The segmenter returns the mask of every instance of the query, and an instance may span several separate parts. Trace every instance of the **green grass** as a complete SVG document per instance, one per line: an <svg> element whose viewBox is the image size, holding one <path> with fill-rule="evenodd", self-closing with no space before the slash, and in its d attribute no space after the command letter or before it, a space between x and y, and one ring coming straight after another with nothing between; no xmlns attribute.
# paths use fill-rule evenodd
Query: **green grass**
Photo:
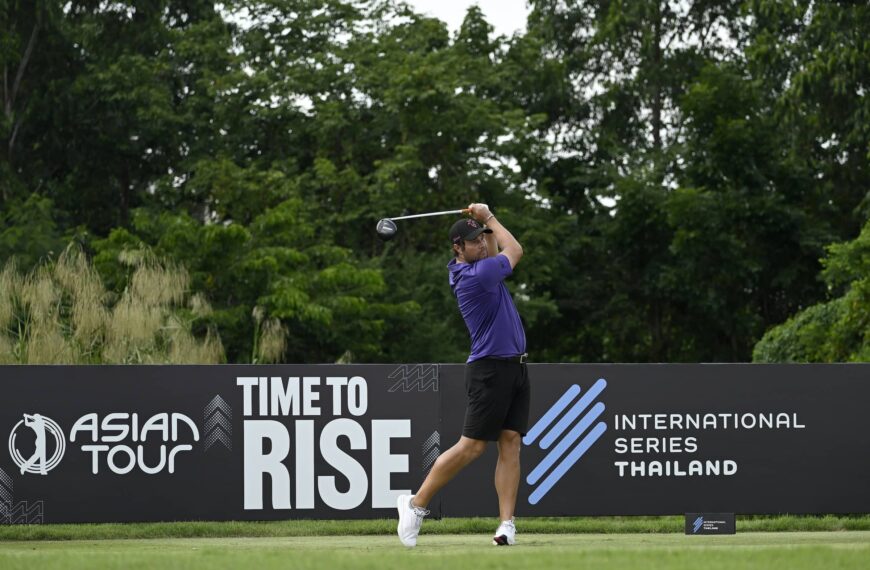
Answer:
<svg viewBox="0 0 870 570"><path fill-rule="evenodd" d="M111 539L199 538L327 536L366 535L393 535L396 523L395 519L351 520L303 520L264 522L179 522L157 523L20 525L0 526L0 540L88 540ZM524 532L537 534L642 533L683 533L684 517L672 516L668 517L582 517L522 518L517 521ZM737 528L739 533L769 531L821 531L870 530L870 515L850 516L752 516L738 517ZM426 520L424 528L426 534L485 534L492 531L495 520L491 518L447 518L439 520Z"/></svg>
<svg viewBox="0 0 870 570"><path fill-rule="evenodd" d="M268 538L206 538L28 542L18 541L0 542L0 569L31 568L72 570L98 568L178 568L193 569L252 568L266 570L274 568L386 569L448 568L452 570L482 570L493 568L623 569L627 568L707 570L753 567L767 569L814 570L820 568L866 568L870 557L870 531L847 531L843 532L799 532L781 533L759 532L726 536L687 536L680 534L519 534L519 544L508 549L490 546L488 534L422 534L417 549L405 550L394 536L323 536Z"/></svg>

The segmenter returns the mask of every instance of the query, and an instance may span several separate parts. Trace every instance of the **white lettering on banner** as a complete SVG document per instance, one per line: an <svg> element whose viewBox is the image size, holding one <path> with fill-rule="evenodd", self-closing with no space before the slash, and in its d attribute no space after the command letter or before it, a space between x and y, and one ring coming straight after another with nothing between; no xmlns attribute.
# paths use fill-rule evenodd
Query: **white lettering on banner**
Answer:
<svg viewBox="0 0 870 570"><path fill-rule="evenodd" d="M270 379L271 407L271 415L292 415L296 416L300 415L301 400L300 393L300 386L297 377L295 382L287 382L285 387L281 377L273 377Z"/></svg>
<svg viewBox="0 0 870 570"><path fill-rule="evenodd" d="M368 477L364 468L352 457L339 448L337 441L339 437L345 437L349 440L351 449L357 450L366 448L366 436L361 426L353 420L341 418L332 421L325 426L320 436L320 449L324 459L346 477L349 483L348 491L344 493L337 490L335 476L318 476L318 485L321 499L330 507L339 510L350 510L362 504L368 491Z"/></svg>
<svg viewBox="0 0 870 570"><path fill-rule="evenodd" d="M143 441L148 437L148 433L152 431L162 436L163 440L167 441L168 425L169 425L167 413L161 413L153 416L146 421L142 428L141 434L141 438Z"/></svg>
<svg viewBox="0 0 870 570"><path fill-rule="evenodd" d="M411 436L411 423L410 419L371 420L371 443L372 473L370 481L365 468L343 448L359 452L367 449L366 432L358 421L348 418L337 418L325 424L317 440L313 420L296 420L291 424L294 430L295 481L291 481L291 476L285 462L291 452L289 428L277 420L245 420L244 425L244 509L249 510L264 510L264 481L267 475L271 487L272 509L315 509L315 481L319 498L329 507L338 510L351 510L361 505L371 489L371 504L373 508L392 508L399 494L411 493L409 489L392 489L390 480L393 473L408 472L408 454L391 454L391 439ZM342 491L335 475L315 475L315 443L317 441L323 459L347 480L347 490ZM295 492L295 505L291 500L291 484Z"/></svg>
<svg viewBox="0 0 870 570"><path fill-rule="evenodd" d="M615 451L620 454L629 453L693 453L697 451L697 437L645 438L625 438L621 437L615 439Z"/></svg>
<svg viewBox="0 0 870 570"><path fill-rule="evenodd" d="M296 490L296 509L313 509L315 505L315 495L314 482L315 472L314 468L315 452L314 420L297 420L295 424L296 434L295 442L296 446L296 459L295 464L297 481Z"/></svg>
<svg viewBox="0 0 870 570"><path fill-rule="evenodd" d="M108 452L106 459L110 471L119 475L124 475L131 472L135 466L147 474L152 475L160 473L167 464L167 446L162 444L158 447L160 459L156 467L150 467L146 464L144 447L138 444L135 449L125 445L113 447L103 444L89 444L81 446L81 451L92 453L92 474L99 474L100 458L100 452ZM168 459L168 473L173 474L175 470L175 457L179 452L192 450L192 445L184 444L170 448ZM115 456L120 452L124 453L131 459L126 466L120 466Z"/></svg>
<svg viewBox="0 0 870 570"><path fill-rule="evenodd" d="M257 377L237 377L237 385L243 387L243 415L247 417L252 416L252 388L258 384L259 380Z"/></svg>
<svg viewBox="0 0 870 570"><path fill-rule="evenodd" d="M91 431L91 437L93 441L97 441L99 439L98 432L98 415L95 413L91 413L83 416L77 420L72 429L70 435L70 441L75 443L77 432L80 430L87 430Z"/></svg>
<svg viewBox="0 0 870 570"><path fill-rule="evenodd" d="M777 429L805 429L806 426L799 421L797 413L773 412L769 413L665 413L615 414L614 419L614 430L658 430L709 429L713 430L766 428Z"/></svg>
<svg viewBox="0 0 870 570"><path fill-rule="evenodd" d="M648 437L615 437L613 450L618 454L640 455L649 454L694 454L699 452L698 436L685 437L685 431L696 430L703 432L716 431L775 429L797 430L807 428L798 420L798 414L793 412L754 412L742 413L722 412L692 413L647 413L615 414L613 423L614 431L679 431L680 437ZM620 477L678 477L691 476L728 477L737 473L737 460L696 460L686 461L634 459L636 460L614 462Z"/></svg>
<svg viewBox="0 0 870 570"><path fill-rule="evenodd" d="M246 510L258 510L263 508L263 475L267 473L271 477L273 509L290 509L290 476L282 461L289 454L290 444L289 434L282 424L273 420L250 420L244 422L244 501ZM268 440L272 450L267 454L263 453L264 444Z"/></svg>
<svg viewBox="0 0 870 570"><path fill-rule="evenodd" d="M101 422L98 413L88 413L79 418L74 424L70 432L70 442L89 436L93 444L81 444L81 450L86 453L91 453L92 474L99 474L101 456L111 472L120 475L125 475L137 468L149 475L155 475L167 467L170 474L175 472L176 455L181 452L193 450L193 445L183 444L170 446L166 443L179 441L182 434L189 437L194 441L199 441L199 432L195 423L186 414L176 413L160 413L150 417L140 426L139 416L135 413L115 412L104 416ZM150 467L145 456L153 452L146 451L146 447L157 452L158 458ZM153 443L157 435L162 443L158 446L147 444L149 433ZM121 444L114 446L107 445L121 442L127 440L138 444L134 446ZM182 428L183 424L187 426L186 430Z"/></svg>
<svg viewBox="0 0 870 570"><path fill-rule="evenodd" d="M342 408L341 403L342 397L341 388L347 385L347 377L327 377L326 384L333 388L333 406L332 415L337 416L342 416Z"/></svg>
<svg viewBox="0 0 870 570"><path fill-rule="evenodd" d="M119 433L115 436L103 435L102 441L107 442L117 442L126 439L129 432L131 431L129 426L125 424L117 425L113 424L115 420L126 420L130 415L126 413L110 413L102 420L102 431L116 431ZM136 428L133 428L135 442L135 436ZM138 414L132 414L135 416Z"/></svg>
<svg viewBox="0 0 870 570"><path fill-rule="evenodd" d="M254 416L254 402L256 396L257 406L257 415L261 417L298 416L321 416L321 409L319 405L321 384L321 377L304 377L237 377L237 385L243 389L243 416L248 417ZM327 377L325 383L332 391L332 416L342 416L342 401L346 400L348 411L355 416L362 416L367 410L368 405L367 392L367 384L364 378L356 376L349 379L345 377Z"/></svg>
<svg viewBox="0 0 870 570"><path fill-rule="evenodd" d="M121 441L131 435L133 441L146 441L149 431L158 432L163 442L179 440L179 423L182 422L187 425L192 436L195 441L199 441L199 433L196 424L186 415L179 413L159 413L149 418L143 425L140 432L138 427L139 421L138 414L120 413L111 413L106 415L100 423L98 413L88 413L78 419L71 430L70 441L75 441L79 431L89 431L92 441L100 441L110 443ZM130 421L130 425L117 423L126 420ZM118 435L109 435L104 432L118 432Z"/></svg>
<svg viewBox="0 0 870 570"><path fill-rule="evenodd" d="M390 454L390 439L395 438L407 438L411 436L411 424L409 420L372 420L372 508L391 508L395 506L398 496L402 494L410 494L411 490L393 490L390 485L391 473L406 473L409 469L409 459L407 454Z"/></svg>
<svg viewBox="0 0 870 570"><path fill-rule="evenodd" d="M351 378L349 382L348 395L348 408L351 414L355 416L360 416L364 414L368 407L367 388L367 384L363 378L357 376Z"/></svg>
<svg viewBox="0 0 870 570"><path fill-rule="evenodd" d="M314 387L320 384L320 377L303 377L303 415L307 416L320 415L320 408L314 405L314 402L319 401L319 393L314 390Z"/></svg>
<svg viewBox="0 0 870 570"><path fill-rule="evenodd" d="M333 388L333 406L332 415L337 416L342 415L342 404L343 395L342 388L347 387L346 394L347 408L350 413L355 416L362 416L367 410L368 405L367 392L367 384L363 378L356 376L349 379L346 377L327 377L326 383Z"/></svg>
<svg viewBox="0 0 870 570"><path fill-rule="evenodd" d="M688 462L687 468L682 466L686 465L679 461L617 461L613 463L618 469L620 478L628 475L632 477L673 476L715 476L720 475L731 476L737 472L737 463L733 460L693 460Z"/></svg>

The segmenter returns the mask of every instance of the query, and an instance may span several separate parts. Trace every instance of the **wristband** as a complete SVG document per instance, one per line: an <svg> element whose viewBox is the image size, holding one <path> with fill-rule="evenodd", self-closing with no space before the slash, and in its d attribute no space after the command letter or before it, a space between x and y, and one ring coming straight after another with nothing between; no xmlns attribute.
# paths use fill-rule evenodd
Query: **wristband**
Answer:
<svg viewBox="0 0 870 570"><path fill-rule="evenodd" d="M488 221L494 217L495 217L493 213L490 213L489 217L485 219L483 223L487 223Z"/></svg>

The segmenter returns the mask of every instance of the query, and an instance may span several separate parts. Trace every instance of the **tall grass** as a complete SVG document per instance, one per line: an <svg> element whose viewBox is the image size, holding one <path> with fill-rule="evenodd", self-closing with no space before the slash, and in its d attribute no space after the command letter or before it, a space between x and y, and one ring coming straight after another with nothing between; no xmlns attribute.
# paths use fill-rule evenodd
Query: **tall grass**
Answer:
<svg viewBox="0 0 870 570"><path fill-rule="evenodd" d="M280 319L271 319L265 318L265 312L261 307L255 306L252 315L256 324L254 334L254 345L252 355L252 363L276 363L280 361L286 349L288 333L287 329L281 323Z"/></svg>
<svg viewBox="0 0 870 570"><path fill-rule="evenodd" d="M223 362L225 358L220 338L214 330L208 329L203 338L197 338L192 331L194 320L209 315L210 307L204 298L189 292L190 277L184 268L157 258L147 252L123 256L121 260L131 267L132 273L124 291L118 296L107 291L98 273L85 254L79 248L71 246L55 261L44 264L23 275L12 260L0 272L0 364L132 364L143 363L206 364Z"/></svg>

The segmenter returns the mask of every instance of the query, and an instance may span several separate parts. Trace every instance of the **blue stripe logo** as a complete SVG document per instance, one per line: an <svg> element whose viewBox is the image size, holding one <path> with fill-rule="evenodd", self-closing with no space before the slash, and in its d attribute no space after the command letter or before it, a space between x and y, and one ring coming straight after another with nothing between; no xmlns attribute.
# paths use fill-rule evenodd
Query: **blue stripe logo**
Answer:
<svg viewBox="0 0 870 570"><path fill-rule="evenodd" d="M530 504L537 504L552 488L580 459L607 429L605 421L597 421L605 410L605 405L601 402L596 403L587 411L590 405L603 391L607 385L606 379L601 378L590 387L588 391L578 399L582 391L579 385L572 385L545 413L534 425L523 439L524 445L532 445L540 438L538 445L543 451L552 448L527 477L527 483L532 486L537 485L528 498Z"/></svg>
<svg viewBox="0 0 870 570"><path fill-rule="evenodd" d="M699 517L697 517L693 524L693 533L697 533L703 524L704 520L700 515Z"/></svg>

